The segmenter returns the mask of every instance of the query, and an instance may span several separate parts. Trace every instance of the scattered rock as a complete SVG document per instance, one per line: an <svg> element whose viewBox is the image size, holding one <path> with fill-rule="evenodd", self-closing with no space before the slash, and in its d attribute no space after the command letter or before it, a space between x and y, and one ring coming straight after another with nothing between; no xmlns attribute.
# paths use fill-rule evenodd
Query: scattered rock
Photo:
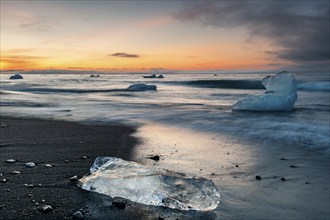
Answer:
<svg viewBox="0 0 330 220"><path fill-rule="evenodd" d="M1 182L7 182L7 179L4 178L4 180L3 178Z"/></svg>
<svg viewBox="0 0 330 220"><path fill-rule="evenodd" d="M53 208L49 205L45 205L43 206L38 210L43 213L48 213L53 211Z"/></svg>
<svg viewBox="0 0 330 220"><path fill-rule="evenodd" d="M32 168L36 166L34 162L29 162L25 164L26 168Z"/></svg>
<svg viewBox="0 0 330 220"><path fill-rule="evenodd" d="M26 187L31 188L35 187L34 186L33 184L30 184Z"/></svg>
<svg viewBox="0 0 330 220"><path fill-rule="evenodd" d="M20 174L22 172L18 171L12 171L11 174Z"/></svg>
<svg viewBox="0 0 330 220"><path fill-rule="evenodd" d="M64 160L65 163L70 163L70 161L68 160Z"/></svg>
<svg viewBox="0 0 330 220"><path fill-rule="evenodd" d="M237 169L239 166L240 165L236 165Z"/></svg>
<svg viewBox="0 0 330 220"><path fill-rule="evenodd" d="M158 155L154 155L156 156L151 156L147 158L154 160L155 161L159 161L160 160L160 156Z"/></svg>
<svg viewBox="0 0 330 220"><path fill-rule="evenodd" d="M78 180L78 176L76 174L74 177L73 175L70 179L70 182L77 182Z"/></svg>
<svg viewBox="0 0 330 220"><path fill-rule="evenodd" d="M3 209L5 207L1 205L0 204L0 209Z"/></svg>
<svg viewBox="0 0 330 220"><path fill-rule="evenodd" d="M124 202L119 202L115 201L111 203L113 204L112 205L117 208L121 210L124 210L126 206Z"/></svg>
<svg viewBox="0 0 330 220"><path fill-rule="evenodd" d="M50 164L45 164L45 166L50 168L54 166Z"/></svg>
<svg viewBox="0 0 330 220"><path fill-rule="evenodd" d="M44 198L43 200L41 200L42 203L46 203L45 202Z"/></svg>
<svg viewBox="0 0 330 220"><path fill-rule="evenodd" d="M23 76L19 74L17 74L10 76L9 80L10 79L23 79Z"/></svg>
<svg viewBox="0 0 330 220"><path fill-rule="evenodd" d="M89 157L85 156L82 156L81 159L87 159Z"/></svg>
<svg viewBox="0 0 330 220"><path fill-rule="evenodd" d="M18 162L14 159L10 159L6 160L6 163L14 163Z"/></svg>
<svg viewBox="0 0 330 220"><path fill-rule="evenodd" d="M28 197L32 197L32 194L30 193L29 192Z"/></svg>
<svg viewBox="0 0 330 220"><path fill-rule="evenodd" d="M287 180L283 177L282 176L281 181L285 181Z"/></svg>
<svg viewBox="0 0 330 220"><path fill-rule="evenodd" d="M37 202L35 202L34 205L37 206L40 204Z"/></svg>
<svg viewBox="0 0 330 220"><path fill-rule="evenodd" d="M1 123L0 126L2 128L4 128L8 126L4 123Z"/></svg>
<svg viewBox="0 0 330 220"><path fill-rule="evenodd" d="M42 185L43 184L38 184L38 187L41 187Z"/></svg>
<svg viewBox="0 0 330 220"><path fill-rule="evenodd" d="M255 178L258 180L259 180L263 179L261 177L257 175Z"/></svg>
<svg viewBox="0 0 330 220"><path fill-rule="evenodd" d="M78 211L73 214L73 219L83 219L84 217L84 216L81 211Z"/></svg>
<svg viewBox="0 0 330 220"><path fill-rule="evenodd" d="M12 191L10 189L6 189L7 193L8 192Z"/></svg>

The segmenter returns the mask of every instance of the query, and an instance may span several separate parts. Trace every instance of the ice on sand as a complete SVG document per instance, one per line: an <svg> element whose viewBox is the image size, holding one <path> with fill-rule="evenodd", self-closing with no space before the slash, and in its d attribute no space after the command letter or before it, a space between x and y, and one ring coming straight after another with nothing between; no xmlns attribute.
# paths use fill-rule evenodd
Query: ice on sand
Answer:
<svg viewBox="0 0 330 220"><path fill-rule="evenodd" d="M120 197L128 199L134 202L141 203L146 205L163 206L174 209L187 210L198 210L203 211L212 210L216 208L220 200L220 195L216 187L212 181L204 178L187 178L180 174L161 169L157 169L152 167L133 162L126 161L119 158L111 157L98 157L90 169L90 175L86 176L79 180L79 185L82 189L93 191L113 197Z"/></svg>
<svg viewBox="0 0 330 220"><path fill-rule="evenodd" d="M274 76L269 76L263 79L262 82L263 86L266 88L266 92L263 94L250 96L241 100L237 102L233 105L233 110L261 111L292 111L296 100L297 100L297 84L294 76L287 72L283 71Z"/></svg>

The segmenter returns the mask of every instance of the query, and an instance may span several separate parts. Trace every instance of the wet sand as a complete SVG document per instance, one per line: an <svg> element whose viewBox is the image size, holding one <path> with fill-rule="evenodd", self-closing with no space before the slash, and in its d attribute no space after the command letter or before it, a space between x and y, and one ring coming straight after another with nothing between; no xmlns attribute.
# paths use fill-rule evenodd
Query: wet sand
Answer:
<svg viewBox="0 0 330 220"><path fill-rule="evenodd" d="M134 149L134 160L147 164L183 173L193 176L200 176L212 180L220 191L221 198L219 206L214 211L218 219L261 219L287 220L330 219L330 161L329 154L323 151L317 151L313 149L307 149L300 146L283 145L282 143L267 143L260 140L247 141L239 137L218 133L204 133L157 123L151 123L138 129L136 136L142 140L141 147ZM150 155L160 155L159 162L150 161L146 158ZM255 176L260 176L259 181Z"/></svg>

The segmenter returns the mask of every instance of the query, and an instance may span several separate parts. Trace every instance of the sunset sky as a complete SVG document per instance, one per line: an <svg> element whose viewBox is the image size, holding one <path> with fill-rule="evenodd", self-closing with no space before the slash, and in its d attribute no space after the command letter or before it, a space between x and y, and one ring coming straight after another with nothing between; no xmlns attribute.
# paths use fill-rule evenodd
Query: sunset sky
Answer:
<svg viewBox="0 0 330 220"><path fill-rule="evenodd" d="M1 70L16 69L100 69L113 70L117 69L138 70L147 70L155 68L162 68L170 70L260 70L300 68L301 69L329 69L329 1L138 1L1 1Z"/></svg>

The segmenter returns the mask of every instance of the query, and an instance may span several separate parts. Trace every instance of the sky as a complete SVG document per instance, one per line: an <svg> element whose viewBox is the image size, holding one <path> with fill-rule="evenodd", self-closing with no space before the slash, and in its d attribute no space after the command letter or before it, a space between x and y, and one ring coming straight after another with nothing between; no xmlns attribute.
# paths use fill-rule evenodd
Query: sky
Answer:
<svg viewBox="0 0 330 220"><path fill-rule="evenodd" d="M156 69L177 70L271 70L275 69L320 70L329 71L330 52L329 35L329 18L330 10L329 1L317 0L284 1L280 0L264 1L150 1L63 1L59 0L47 1L29 1L1 0L0 46L1 58L1 70L62 69L129 70L143 71Z"/></svg>

